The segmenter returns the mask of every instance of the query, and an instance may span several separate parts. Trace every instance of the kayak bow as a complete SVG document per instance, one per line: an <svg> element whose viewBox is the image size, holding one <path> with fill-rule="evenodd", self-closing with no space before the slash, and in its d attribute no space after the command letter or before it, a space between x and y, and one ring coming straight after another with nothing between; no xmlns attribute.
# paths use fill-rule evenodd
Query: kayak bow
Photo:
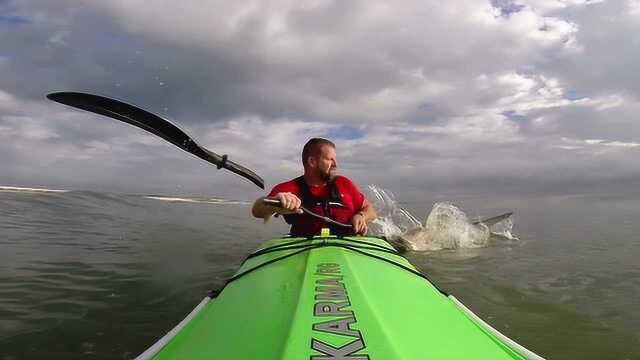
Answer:
<svg viewBox="0 0 640 360"><path fill-rule="evenodd" d="M339 238L329 237L287 238L271 240L249 256L217 296L206 297L183 321L137 359L307 359L315 360L346 359L356 360L375 359L391 360L398 359L542 359L489 326L453 297L440 290L387 243L384 239L372 237L351 237Z"/></svg>

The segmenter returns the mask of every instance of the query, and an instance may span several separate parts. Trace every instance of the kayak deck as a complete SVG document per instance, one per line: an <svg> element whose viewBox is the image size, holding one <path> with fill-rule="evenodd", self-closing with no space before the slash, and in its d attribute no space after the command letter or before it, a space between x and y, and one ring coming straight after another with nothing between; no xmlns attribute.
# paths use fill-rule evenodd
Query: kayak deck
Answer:
<svg viewBox="0 0 640 360"><path fill-rule="evenodd" d="M377 359L541 359L486 325L461 304L438 289L401 256L383 239L371 237L316 237L312 238L286 238L269 241L247 259L216 299L203 301L195 311L169 334L139 357L139 359L316 359L350 359L354 360Z"/></svg>

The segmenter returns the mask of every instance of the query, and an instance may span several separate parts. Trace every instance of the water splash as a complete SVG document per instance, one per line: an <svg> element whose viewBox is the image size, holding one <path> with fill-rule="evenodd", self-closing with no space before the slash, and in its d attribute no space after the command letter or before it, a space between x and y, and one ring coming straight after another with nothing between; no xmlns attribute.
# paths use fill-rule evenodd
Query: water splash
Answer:
<svg viewBox="0 0 640 360"><path fill-rule="evenodd" d="M446 249L475 248L484 247L497 237L510 240L518 240L512 233L513 223L512 217L508 216L503 219L488 226L481 222L472 222L461 209L449 202L439 202L435 204L423 224L413 215L398 205L393 194L374 185L369 185L368 189L379 217L370 226L370 233L377 235L384 236L401 249L417 251L434 251Z"/></svg>
<svg viewBox="0 0 640 360"><path fill-rule="evenodd" d="M433 251L445 249L474 248L487 246L491 233L488 227L481 223L477 225L471 223L464 212L453 204L444 202L434 204L423 228L407 232L402 235L402 239L406 242L410 244L413 250L424 251Z"/></svg>
<svg viewBox="0 0 640 360"><path fill-rule="evenodd" d="M368 198L373 200L373 205L378 214L378 218L374 222L370 224L370 232L375 235L384 236L389 239L397 238L407 231L417 228L422 228L421 222L409 212L398 205L394 195L389 191L384 190L374 185L369 185L368 188L370 195Z"/></svg>
<svg viewBox="0 0 640 360"><path fill-rule="evenodd" d="M501 237L508 240L520 240L512 233L513 229L513 220L511 216L510 217L491 226L489 228L493 237Z"/></svg>

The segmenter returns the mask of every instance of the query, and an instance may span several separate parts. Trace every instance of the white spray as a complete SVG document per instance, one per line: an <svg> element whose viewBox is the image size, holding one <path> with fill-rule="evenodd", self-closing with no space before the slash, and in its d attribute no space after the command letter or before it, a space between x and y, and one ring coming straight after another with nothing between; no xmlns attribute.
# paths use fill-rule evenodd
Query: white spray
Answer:
<svg viewBox="0 0 640 360"><path fill-rule="evenodd" d="M449 202L441 202L435 203L424 224L406 210L398 206L393 194L374 185L369 185L369 191L379 217L371 224L369 232L375 235L384 236L398 246L404 248L415 251L433 251L445 249L475 248L487 246L493 235L509 239L516 239L511 233L513 224L511 215L489 226L482 223L475 223L469 220L466 214L459 208Z"/></svg>

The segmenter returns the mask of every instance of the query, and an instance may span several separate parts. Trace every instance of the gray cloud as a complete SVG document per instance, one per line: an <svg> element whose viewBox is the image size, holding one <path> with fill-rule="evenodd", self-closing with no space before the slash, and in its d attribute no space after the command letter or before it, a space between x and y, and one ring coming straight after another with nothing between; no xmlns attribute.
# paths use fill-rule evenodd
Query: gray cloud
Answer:
<svg viewBox="0 0 640 360"><path fill-rule="evenodd" d="M393 188L444 192L510 189L515 192L566 192L590 188L605 189L611 183L637 184L640 135L636 122L640 99L637 38L640 11L636 1L470 1L464 2L406 1L394 6L382 1L241 1L195 1L190 6L163 0L151 7L142 1L64 1L52 4L35 1L0 2L0 159L3 165L0 181L33 185L48 183L142 191L228 192L251 198L260 192L232 175L212 172L212 168L131 127L43 100L48 91L68 89L98 93L126 100L173 119L205 145L259 171L270 185L300 172L298 153L309 136L337 137L341 167L361 183L378 183Z"/></svg>

